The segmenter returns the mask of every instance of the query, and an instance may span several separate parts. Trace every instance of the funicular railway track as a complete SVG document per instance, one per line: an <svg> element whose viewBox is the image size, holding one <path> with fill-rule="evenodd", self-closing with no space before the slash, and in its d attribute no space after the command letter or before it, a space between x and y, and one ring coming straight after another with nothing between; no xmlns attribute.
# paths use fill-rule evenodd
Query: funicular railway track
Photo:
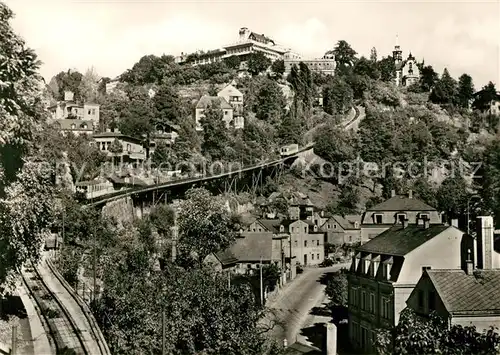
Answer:
<svg viewBox="0 0 500 355"><path fill-rule="evenodd" d="M73 291L68 290L68 285L60 279L60 275L56 275L50 262L43 261L41 266L32 264L21 273L25 284L35 302L52 349L54 354L99 355L109 355L110 351L94 319L89 313L88 309L84 310L81 303L77 300Z"/></svg>

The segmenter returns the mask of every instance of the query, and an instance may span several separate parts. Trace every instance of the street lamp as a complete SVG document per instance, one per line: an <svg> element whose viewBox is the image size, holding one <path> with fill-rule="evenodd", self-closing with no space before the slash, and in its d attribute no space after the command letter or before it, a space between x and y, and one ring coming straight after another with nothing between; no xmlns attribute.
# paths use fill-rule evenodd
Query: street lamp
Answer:
<svg viewBox="0 0 500 355"><path fill-rule="evenodd" d="M467 204L467 234L470 235L470 211L469 207L470 201L474 198L482 198L478 195L473 195L468 199Z"/></svg>

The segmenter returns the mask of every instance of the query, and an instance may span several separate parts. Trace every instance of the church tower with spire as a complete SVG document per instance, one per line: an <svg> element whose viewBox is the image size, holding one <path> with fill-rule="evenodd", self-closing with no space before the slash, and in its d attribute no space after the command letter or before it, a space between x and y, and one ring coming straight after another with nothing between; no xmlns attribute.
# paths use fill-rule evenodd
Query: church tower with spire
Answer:
<svg viewBox="0 0 500 355"><path fill-rule="evenodd" d="M402 52L401 48L399 44L399 39L396 35L396 43L393 52L393 58L395 66L395 82L396 86L408 86L419 81L420 75L419 69L415 58L410 51L408 58L405 60L402 59Z"/></svg>

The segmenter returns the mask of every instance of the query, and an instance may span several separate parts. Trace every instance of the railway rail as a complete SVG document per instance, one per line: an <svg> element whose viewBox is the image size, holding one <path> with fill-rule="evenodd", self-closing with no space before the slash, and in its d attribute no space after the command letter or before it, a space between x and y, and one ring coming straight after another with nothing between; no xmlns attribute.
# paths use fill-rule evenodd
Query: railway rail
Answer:
<svg viewBox="0 0 500 355"><path fill-rule="evenodd" d="M102 334L89 309L85 309L85 304L78 297L71 288L62 278L48 261L42 261L41 265L37 266L32 263L29 267L22 271L22 278L29 292L35 301L41 320L49 339L54 354L99 355L111 355L110 351Z"/></svg>

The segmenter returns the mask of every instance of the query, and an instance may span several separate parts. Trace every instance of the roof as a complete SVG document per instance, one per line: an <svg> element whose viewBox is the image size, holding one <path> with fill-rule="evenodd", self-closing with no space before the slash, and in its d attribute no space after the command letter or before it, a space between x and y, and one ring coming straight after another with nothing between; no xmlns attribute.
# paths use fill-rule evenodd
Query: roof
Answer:
<svg viewBox="0 0 500 355"><path fill-rule="evenodd" d="M87 131L92 132L93 130L93 121L88 120L72 119L59 119L61 120L56 120L55 123L59 125L61 130L68 130L83 131ZM75 128L72 128L73 123L75 126ZM85 126L86 124L86 128L82 128Z"/></svg>
<svg viewBox="0 0 500 355"><path fill-rule="evenodd" d="M229 84L220 91L219 91L217 95L221 97L223 93L226 93L230 95L228 96L237 96L241 97L244 95L238 89L231 84Z"/></svg>
<svg viewBox="0 0 500 355"><path fill-rule="evenodd" d="M357 248L357 251L399 256L403 256L430 240L449 228L453 228L455 227L439 224L431 225L426 229L419 225L413 224L404 228L400 225L396 225Z"/></svg>
<svg viewBox="0 0 500 355"><path fill-rule="evenodd" d="M132 140L136 142L141 142L141 140L137 138L131 136L125 135L119 132L105 132L101 133L98 133L93 135L93 138L118 138L126 140Z"/></svg>
<svg viewBox="0 0 500 355"><path fill-rule="evenodd" d="M79 181L75 183L75 186L87 186L96 185L98 184L107 182L109 180L90 180L88 181Z"/></svg>
<svg viewBox="0 0 500 355"><path fill-rule="evenodd" d="M264 226L267 230L274 233L278 233L279 231L279 227L281 224L282 223L280 219L258 219L258 222Z"/></svg>
<svg viewBox="0 0 500 355"><path fill-rule="evenodd" d="M354 229L360 229L361 217L362 216L356 215L348 215L344 216L338 215L333 215L329 217L333 219L340 225L341 228L345 230ZM359 223L357 228L355 228L355 222Z"/></svg>
<svg viewBox="0 0 500 355"><path fill-rule="evenodd" d="M422 201L418 199L414 198L410 198L404 195L397 195L366 210L368 211L436 211L435 208L428 205Z"/></svg>
<svg viewBox="0 0 500 355"><path fill-rule="evenodd" d="M500 315L500 270L476 270L470 275L466 274L464 270L459 269L449 270L432 269L426 272L444 304L448 312L452 314L482 314L486 313Z"/></svg>
<svg viewBox="0 0 500 355"><path fill-rule="evenodd" d="M275 43L273 40L267 37L263 34L258 34L254 32L251 32L249 36L250 39L252 39L252 36L254 40L261 42L266 43L266 44L270 42L274 45Z"/></svg>
<svg viewBox="0 0 500 355"><path fill-rule="evenodd" d="M226 265L234 264L238 262L238 260L233 254L230 249L225 249L227 250L224 250L214 254L221 264L225 266Z"/></svg>
<svg viewBox="0 0 500 355"><path fill-rule="evenodd" d="M196 109L205 109L214 104L216 105L219 104L221 109L232 109L232 107L224 98L216 96L211 96L205 95L201 97L196 106Z"/></svg>
<svg viewBox="0 0 500 355"><path fill-rule="evenodd" d="M258 261L262 258L263 261L272 261L272 249L273 233L269 232L264 232L262 233L242 233L243 238L237 238L235 244L230 249L231 252L238 261L243 262L254 262Z"/></svg>

